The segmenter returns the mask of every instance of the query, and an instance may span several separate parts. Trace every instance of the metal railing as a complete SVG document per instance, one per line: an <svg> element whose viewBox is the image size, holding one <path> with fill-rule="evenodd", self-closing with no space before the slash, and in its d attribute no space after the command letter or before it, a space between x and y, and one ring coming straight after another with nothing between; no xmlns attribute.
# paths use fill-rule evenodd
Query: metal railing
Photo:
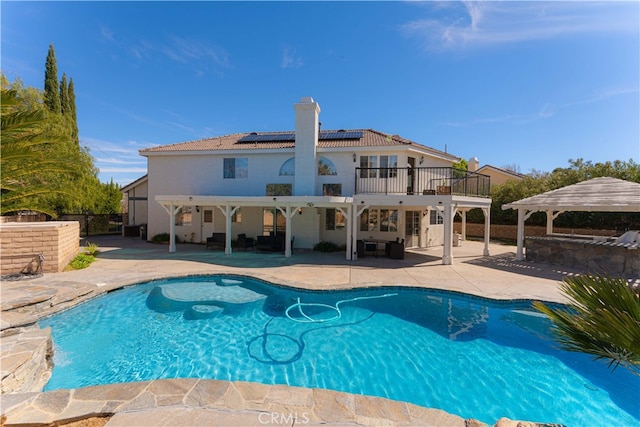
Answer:
<svg viewBox="0 0 640 427"><path fill-rule="evenodd" d="M466 171L450 167L398 168L365 168L357 167L355 178L355 194L397 194L420 195L457 195L479 197L490 197L490 177L479 173Z"/></svg>

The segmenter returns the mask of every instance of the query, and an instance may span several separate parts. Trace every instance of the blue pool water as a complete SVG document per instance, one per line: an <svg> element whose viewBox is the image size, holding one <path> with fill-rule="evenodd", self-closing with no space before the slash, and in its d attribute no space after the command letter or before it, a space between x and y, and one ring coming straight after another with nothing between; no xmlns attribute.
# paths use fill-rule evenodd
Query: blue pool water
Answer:
<svg viewBox="0 0 640 427"><path fill-rule="evenodd" d="M273 286L251 278L232 276L211 276L157 281L116 291L39 322L42 327L51 326L55 349L53 375L45 390L163 378L192 377L316 387L379 396L444 410L466 418L473 417L491 425L500 417L579 426L640 426L640 379L620 367L612 373L604 363L593 361L590 356L559 351L550 336L548 320L530 308L529 302L501 303L439 291L394 287L322 293ZM296 307L286 310L300 301L303 311Z"/></svg>

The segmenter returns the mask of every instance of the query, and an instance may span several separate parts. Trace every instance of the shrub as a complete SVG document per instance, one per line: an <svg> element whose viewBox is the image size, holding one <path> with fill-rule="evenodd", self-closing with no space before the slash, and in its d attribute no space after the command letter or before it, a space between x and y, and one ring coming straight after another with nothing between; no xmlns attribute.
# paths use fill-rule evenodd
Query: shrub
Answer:
<svg viewBox="0 0 640 427"><path fill-rule="evenodd" d="M87 242L85 246L85 250L84 253L91 256L95 257L99 252L98 248L98 244Z"/></svg>
<svg viewBox="0 0 640 427"><path fill-rule="evenodd" d="M541 302L534 302L534 307L550 318L554 325L553 331L560 346L567 350L588 353L598 359L609 360L609 366L614 369L621 365L640 376L640 290L634 288L623 278L614 278L597 275L585 275L564 277L560 290L569 298L568 308L553 308Z"/></svg>
<svg viewBox="0 0 640 427"><path fill-rule="evenodd" d="M85 254L78 254L69 264L67 267L68 270L78 270L83 269L87 267L96 260L93 255Z"/></svg>
<svg viewBox="0 0 640 427"><path fill-rule="evenodd" d="M333 252L340 251L344 249L332 242L324 241L322 241L318 243L312 248L316 251L325 252Z"/></svg>
<svg viewBox="0 0 640 427"><path fill-rule="evenodd" d="M168 233L160 233L155 235L154 235L151 240L152 242L157 243L162 243L167 242L171 239L168 238L170 237Z"/></svg>

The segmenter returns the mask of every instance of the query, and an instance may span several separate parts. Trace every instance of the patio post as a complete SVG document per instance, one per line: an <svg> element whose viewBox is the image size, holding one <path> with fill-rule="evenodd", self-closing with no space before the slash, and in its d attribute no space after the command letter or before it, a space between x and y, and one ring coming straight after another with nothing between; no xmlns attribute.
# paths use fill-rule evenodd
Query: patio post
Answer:
<svg viewBox="0 0 640 427"><path fill-rule="evenodd" d="M525 210L521 208L518 208L518 213L517 236L517 245L516 260L521 261L524 259L523 252L524 232Z"/></svg>
<svg viewBox="0 0 640 427"><path fill-rule="evenodd" d="M484 214L485 221L484 228L484 248L483 255L486 256L490 256L489 246L490 236L490 208L486 207L488 208L482 208L482 210Z"/></svg>
<svg viewBox="0 0 640 427"><path fill-rule="evenodd" d="M444 207L444 237L443 252L442 265L453 265L452 245L453 247L453 215L454 207L448 202Z"/></svg>

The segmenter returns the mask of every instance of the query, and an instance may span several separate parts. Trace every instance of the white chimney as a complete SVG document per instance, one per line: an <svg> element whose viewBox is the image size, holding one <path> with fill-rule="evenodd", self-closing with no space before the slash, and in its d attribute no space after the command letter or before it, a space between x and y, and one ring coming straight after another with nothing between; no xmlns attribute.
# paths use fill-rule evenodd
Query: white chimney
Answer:
<svg viewBox="0 0 640 427"><path fill-rule="evenodd" d="M299 103L293 105L296 111L295 124L295 177L294 182L293 195L300 196L308 195L311 196L315 195L315 191L317 172L317 155L316 150L318 142L319 127L319 123L318 119L320 111L319 105L314 101L312 97L302 97Z"/></svg>
<svg viewBox="0 0 640 427"><path fill-rule="evenodd" d="M476 172L479 168L479 161L477 157L473 157L468 160L468 171L472 172Z"/></svg>

